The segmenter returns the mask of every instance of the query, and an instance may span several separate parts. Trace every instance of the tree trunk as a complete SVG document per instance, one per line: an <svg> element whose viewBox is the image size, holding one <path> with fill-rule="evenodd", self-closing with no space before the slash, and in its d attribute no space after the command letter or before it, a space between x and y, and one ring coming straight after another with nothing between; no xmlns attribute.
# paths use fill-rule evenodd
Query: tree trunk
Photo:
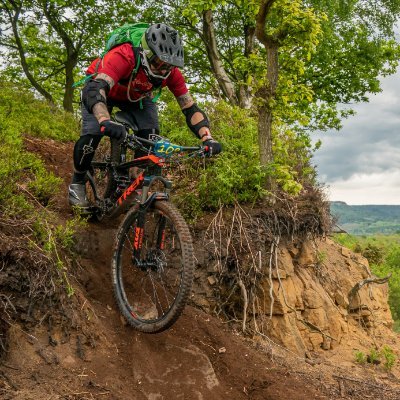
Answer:
<svg viewBox="0 0 400 400"><path fill-rule="evenodd" d="M254 49L255 41L255 27L252 25L244 25L244 36L245 40L244 57L249 58L252 53ZM245 84L240 86L238 92L238 99L240 107L246 109L250 109L252 105L252 101L253 97L252 89L249 85ZM244 81L246 82L249 75L247 72L244 77Z"/></svg>
<svg viewBox="0 0 400 400"><path fill-rule="evenodd" d="M220 58L217 45L214 28L212 10L207 10L203 12L203 31L204 35L207 54L211 64L213 71L221 90L228 100L232 105L238 105L238 100L235 93L234 86L232 82L226 73Z"/></svg>
<svg viewBox="0 0 400 400"><path fill-rule="evenodd" d="M239 107L245 109L250 109L252 105L252 100L253 96L249 87L244 85L239 86L239 92L238 96L239 102Z"/></svg>
<svg viewBox="0 0 400 400"><path fill-rule="evenodd" d="M64 28L59 19L60 18L59 13L54 2L46 1L42 4L42 10L49 23L60 37L64 44L67 59L65 63L65 76L66 74L63 102L63 107L65 111L73 112L73 68L77 65L78 55L78 51L75 47L72 39Z"/></svg>
<svg viewBox="0 0 400 400"><path fill-rule="evenodd" d="M73 113L74 109L73 108L73 101L74 89L72 86L74 82L73 75L73 70L77 64L77 55L73 52L71 56L69 51L67 51L68 57L65 68L66 79L65 82L65 87L63 101L63 106L64 110Z"/></svg>
<svg viewBox="0 0 400 400"><path fill-rule="evenodd" d="M259 108L258 132L260 151L260 162L263 167L274 161L272 145L272 135L273 113L271 106L271 102L274 98L276 93L278 78L278 45L274 43L270 43L267 48L267 86L259 90L257 94L257 97L262 99L262 104Z"/></svg>
<svg viewBox="0 0 400 400"><path fill-rule="evenodd" d="M272 139L272 113L270 109L266 104L258 109L258 138L260 158L260 165L265 166L272 162L273 162Z"/></svg>
<svg viewBox="0 0 400 400"><path fill-rule="evenodd" d="M45 90L35 78L30 71L25 55L25 50L18 31L18 24L19 16L21 9L14 3L12 3L13 7L14 15L11 15L11 10L9 10L9 17L18 51L22 68L27 78L34 88L53 106L55 105L53 98L50 93Z"/></svg>

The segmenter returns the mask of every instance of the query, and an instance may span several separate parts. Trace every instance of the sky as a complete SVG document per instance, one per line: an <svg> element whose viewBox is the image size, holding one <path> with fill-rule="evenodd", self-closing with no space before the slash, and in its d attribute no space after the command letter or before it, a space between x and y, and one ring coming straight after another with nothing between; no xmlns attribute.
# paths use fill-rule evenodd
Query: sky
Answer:
<svg viewBox="0 0 400 400"><path fill-rule="evenodd" d="M351 107L356 111L356 115L350 117L343 122L343 128L339 131L329 131L324 133L312 135L314 140L321 139L323 144L314 157L314 164L316 164L320 182L328 186L326 193L331 201L343 201L350 205L373 204L400 204L400 67L397 73L381 80L382 92L376 95L371 95L368 103L359 104Z"/></svg>

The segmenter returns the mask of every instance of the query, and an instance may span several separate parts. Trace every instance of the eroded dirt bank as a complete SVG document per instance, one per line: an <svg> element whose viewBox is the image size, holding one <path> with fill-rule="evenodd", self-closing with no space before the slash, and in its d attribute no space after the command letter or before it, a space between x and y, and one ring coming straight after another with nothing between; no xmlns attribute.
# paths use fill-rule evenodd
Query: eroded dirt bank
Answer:
<svg viewBox="0 0 400 400"><path fill-rule="evenodd" d="M15 323L8 331L8 351L0 364L0 398L9 399L180 399L321 399L363 399L372 396L376 399L399 399L400 393L397 388L398 365L389 374L380 366L360 366L354 363L355 348L368 349L372 343L387 344L397 349L396 337L391 331L384 286L371 298L369 289L354 301L364 303L380 317L374 320L365 309L353 305L353 315L349 317L349 305L340 294L346 293L353 282L365 275L365 262L329 242L323 242L318 252L333 261L332 265L342 265L333 281L325 267L315 268L314 257L317 253L303 249L282 250L279 276L274 277L275 310L264 336L260 334L244 337L240 333L240 323L226 323L203 311L212 309L217 277L214 270L205 271L199 262L192 305L188 306L180 319L169 331L156 335L141 334L126 326L119 314L113 300L110 276L110 256L116 225L104 224L91 224L79 237L77 251L79 255L72 283L75 288L74 303L74 327L67 327L43 314L31 328ZM26 143L29 149L41 154L49 168L65 180L65 190L70 178L72 145L31 139ZM323 329L325 335L297 323L288 324L293 316L293 308L309 322ZM61 219L72 218L63 191L55 201ZM327 344L326 335L337 338L339 332L341 340ZM291 351L271 342L266 336L273 339L275 343L284 343ZM350 279L351 271L357 271L361 275ZM314 274L322 278L317 286L314 282ZM294 284L299 274L303 276L300 284ZM4 272L6 268L4 253L1 249ZM328 290L321 292L324 279ZM330 298L337 298L332 306ZM198 239L202 235L196 231Z"/></svg>

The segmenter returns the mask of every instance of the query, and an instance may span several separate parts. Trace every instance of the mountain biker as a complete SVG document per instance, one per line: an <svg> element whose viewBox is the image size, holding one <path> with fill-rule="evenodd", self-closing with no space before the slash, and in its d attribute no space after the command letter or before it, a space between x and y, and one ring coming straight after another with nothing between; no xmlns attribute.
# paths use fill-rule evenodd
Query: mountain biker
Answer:
<svg viewBox="0 0 400 400"><path fill-rule="evenodd" d="M85 207L89 205L86 197L85 176L101 138L105 135L122 142L127 135L124 126L110 119L110 114L114 106L129 114L138 126L137 136L148 139L150 135L159 133L159 127L157 107L154 101L153 89L167 86L175 96L186 118L186 122L191 131L209 148L209 155L221 153L222 149L220 143L212 138L209 121L206 115L196 104L190 94L180 69L184 64L183 46L178 32L166 24L158 23L149 26L142 38L138 54L130 43L123 43L110 50L104 56L93 61L87 70L87 74L96 74L94 78L88 80L82 90L81 97L82 103L81 107L82 119L81 135L75 145L73 154L74 170L72 182L69 186L69 203L74 206ZM140 63L135 76L134 72L138 58ZM144 155L139 153L135 152L136 157Z"/></svg>

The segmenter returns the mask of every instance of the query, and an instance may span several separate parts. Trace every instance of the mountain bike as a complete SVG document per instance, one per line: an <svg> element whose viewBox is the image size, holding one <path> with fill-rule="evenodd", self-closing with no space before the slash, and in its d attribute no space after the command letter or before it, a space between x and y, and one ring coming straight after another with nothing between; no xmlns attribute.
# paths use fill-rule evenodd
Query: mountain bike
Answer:
<svg viewBox="0 0 400 400"><path fill-rule="evenodd" d="M126 213L117 231L112 259L112 283L116 302L122 314L130 325L141 332L156 333L167 329L180 317L189 296L193 280L194 262L192 238L188 226L178 210L170 201L171 181L162 176L162 167L176 159L207 155L207 147L202 146L192 147L179 146L159 137L154 140L141 139L133 133L137 128L124 112L117 112L113 118L124 125L128 131L127 139L121 144L103 137L104 146L96 151L96 156L87 175L87 190L90 207L86 210L92 219L115 218L122 214ZM128 150L139 150L146 151L147 155L135 159Z"/></svg>

